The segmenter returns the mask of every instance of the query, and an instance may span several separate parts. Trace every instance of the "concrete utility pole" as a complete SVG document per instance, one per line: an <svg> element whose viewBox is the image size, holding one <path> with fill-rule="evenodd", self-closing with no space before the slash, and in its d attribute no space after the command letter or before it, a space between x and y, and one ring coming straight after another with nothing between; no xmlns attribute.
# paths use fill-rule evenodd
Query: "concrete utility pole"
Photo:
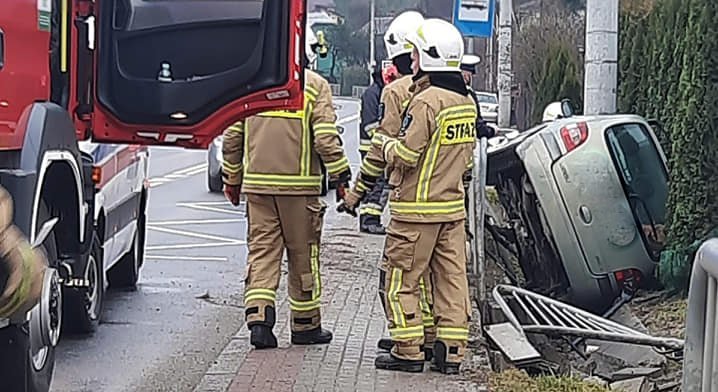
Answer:
<svg viewBox="0 0 718 392"><path fill-rule="evenodd" d="M376 26L375 9L375 0L371 0L370 7L370 57L368 65L369 77L369 84L373 83L372 82L372 69L375 65L375 30Z"/></svg>
<svg viewBox="0 0 718 392"><path fill-rule="evenodd" d="M499 7L499 29L498 62L498 86L499 94L498 99L499 103L498 118L498 126L501 128L509 128L511 119L511 100L512 66L511 58L512 46L512 15L513 13L512 0L501 0Z"/></svg>
<svg viewBox="0 0 718 392"><path fill-rule="evenodd" d="M618 69L618 22L619 0L587 0L585 66L584 115L604 113L611 114L616 112L616 104Z"/></svg>

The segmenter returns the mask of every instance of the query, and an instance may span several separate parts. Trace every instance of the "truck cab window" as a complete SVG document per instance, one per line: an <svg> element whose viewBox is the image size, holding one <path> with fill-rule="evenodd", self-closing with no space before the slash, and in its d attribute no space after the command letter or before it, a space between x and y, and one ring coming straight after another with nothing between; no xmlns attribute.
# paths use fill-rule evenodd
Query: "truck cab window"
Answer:
<svg viewBox="0 0 718 392"><path fill-rule="evenodd" d="M663 161L654 143L647 130L639 124L623 124L609 129L606 134L610 151L634 215L648 250L653 257L657 258L658 254L665 244L665 233L666 203L668 195L667 174Z"/></svg>

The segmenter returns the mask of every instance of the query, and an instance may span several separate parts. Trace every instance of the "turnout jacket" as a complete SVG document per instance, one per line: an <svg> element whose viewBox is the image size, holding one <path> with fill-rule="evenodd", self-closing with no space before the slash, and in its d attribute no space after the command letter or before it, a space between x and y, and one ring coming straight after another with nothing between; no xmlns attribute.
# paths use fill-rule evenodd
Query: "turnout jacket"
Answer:
<svg viewBox="0 0 718 392"><path fill-rule="evenodd" d="M350 171L348 160L344 152L336 124L336 114L333 107L330 87L327 81L311 70L305 70L305 101L303 110L295 111L269 111L261 113L234 124L223 132L223 182L228 185L242 185L242 193L255 194L288 195L319 195L321 191L321 165L324 165L330 178L335 179L345 175Z"/></svg>

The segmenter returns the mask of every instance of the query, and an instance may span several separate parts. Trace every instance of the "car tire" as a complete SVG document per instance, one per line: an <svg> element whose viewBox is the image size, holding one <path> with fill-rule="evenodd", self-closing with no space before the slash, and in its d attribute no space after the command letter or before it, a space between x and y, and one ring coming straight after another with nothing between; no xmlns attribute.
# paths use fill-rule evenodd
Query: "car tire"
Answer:
<svg viewBox="0 0 718 392"><path fill-rule="evenodd" d="M221 193L223 190L223 183L221 174L220 174L216 176L212 176L212 175L208 169L207 174L207 180L208 188L211 193Z"/></svg>
<svg viewBox="0 0 718 392"><path fill-rule="evenodd" d="M94 332L97 328L101 319L105 289L104 280L104 269L102 248L98 236L94 235L92 247L87 263L87 269L88 273L86 278L90 281L90 287L86 290L79 290L72 288L66 288L64 291L64 323L63 327L71 332L81 334L88 334Z"/></svg>
<svg viewBox="0 0 718 392"><path fill-rule="evenodd" d="M27 336L29 349L25 350L26 356L24 360L27 366L26 379L27 390L30 392L45 392L49 391L54 371L55 363L55 348L52 344L45 346L42 342L38 340L39 333L34 333L35 324L32 319L35 312L31 310L31 319L26 329L17 327L28 331L26 335L23 330L22 336ZM48 236L43 244L44 251L47 256L50 266L56 268L59 258L59 254L54 229ZM42 223L46 222L52 217L50 209L45 201L41 200L37 219L38 227L42 227ZM59 332L62 322L62 289L57 289L58 297L56 300L60 302L57 307L59 314L54 315L57 319L55 322Z"/></svg>
<svg viewBox="0 0 718 392"><path fill-rule="evenodd" d="M146 216L142 207L137 222L137 227L130 251L121 258L108 272L108 282L110 287L114 288L135 289L139 278L140 269L144 261L144 244L146 220Z"/></svg>

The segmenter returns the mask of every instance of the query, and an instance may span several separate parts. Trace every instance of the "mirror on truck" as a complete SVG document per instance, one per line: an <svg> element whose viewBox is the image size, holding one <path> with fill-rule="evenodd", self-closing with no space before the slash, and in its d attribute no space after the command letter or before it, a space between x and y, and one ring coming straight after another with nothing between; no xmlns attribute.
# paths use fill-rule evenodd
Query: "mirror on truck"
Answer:
<svg viewBox="0 0 718 392"><path fill-rule="evenodd" d="M563 99L561 102L561 108L562 114L564 118L572 117L574 114L574 110L573 105L570 99Z"/></svg>

